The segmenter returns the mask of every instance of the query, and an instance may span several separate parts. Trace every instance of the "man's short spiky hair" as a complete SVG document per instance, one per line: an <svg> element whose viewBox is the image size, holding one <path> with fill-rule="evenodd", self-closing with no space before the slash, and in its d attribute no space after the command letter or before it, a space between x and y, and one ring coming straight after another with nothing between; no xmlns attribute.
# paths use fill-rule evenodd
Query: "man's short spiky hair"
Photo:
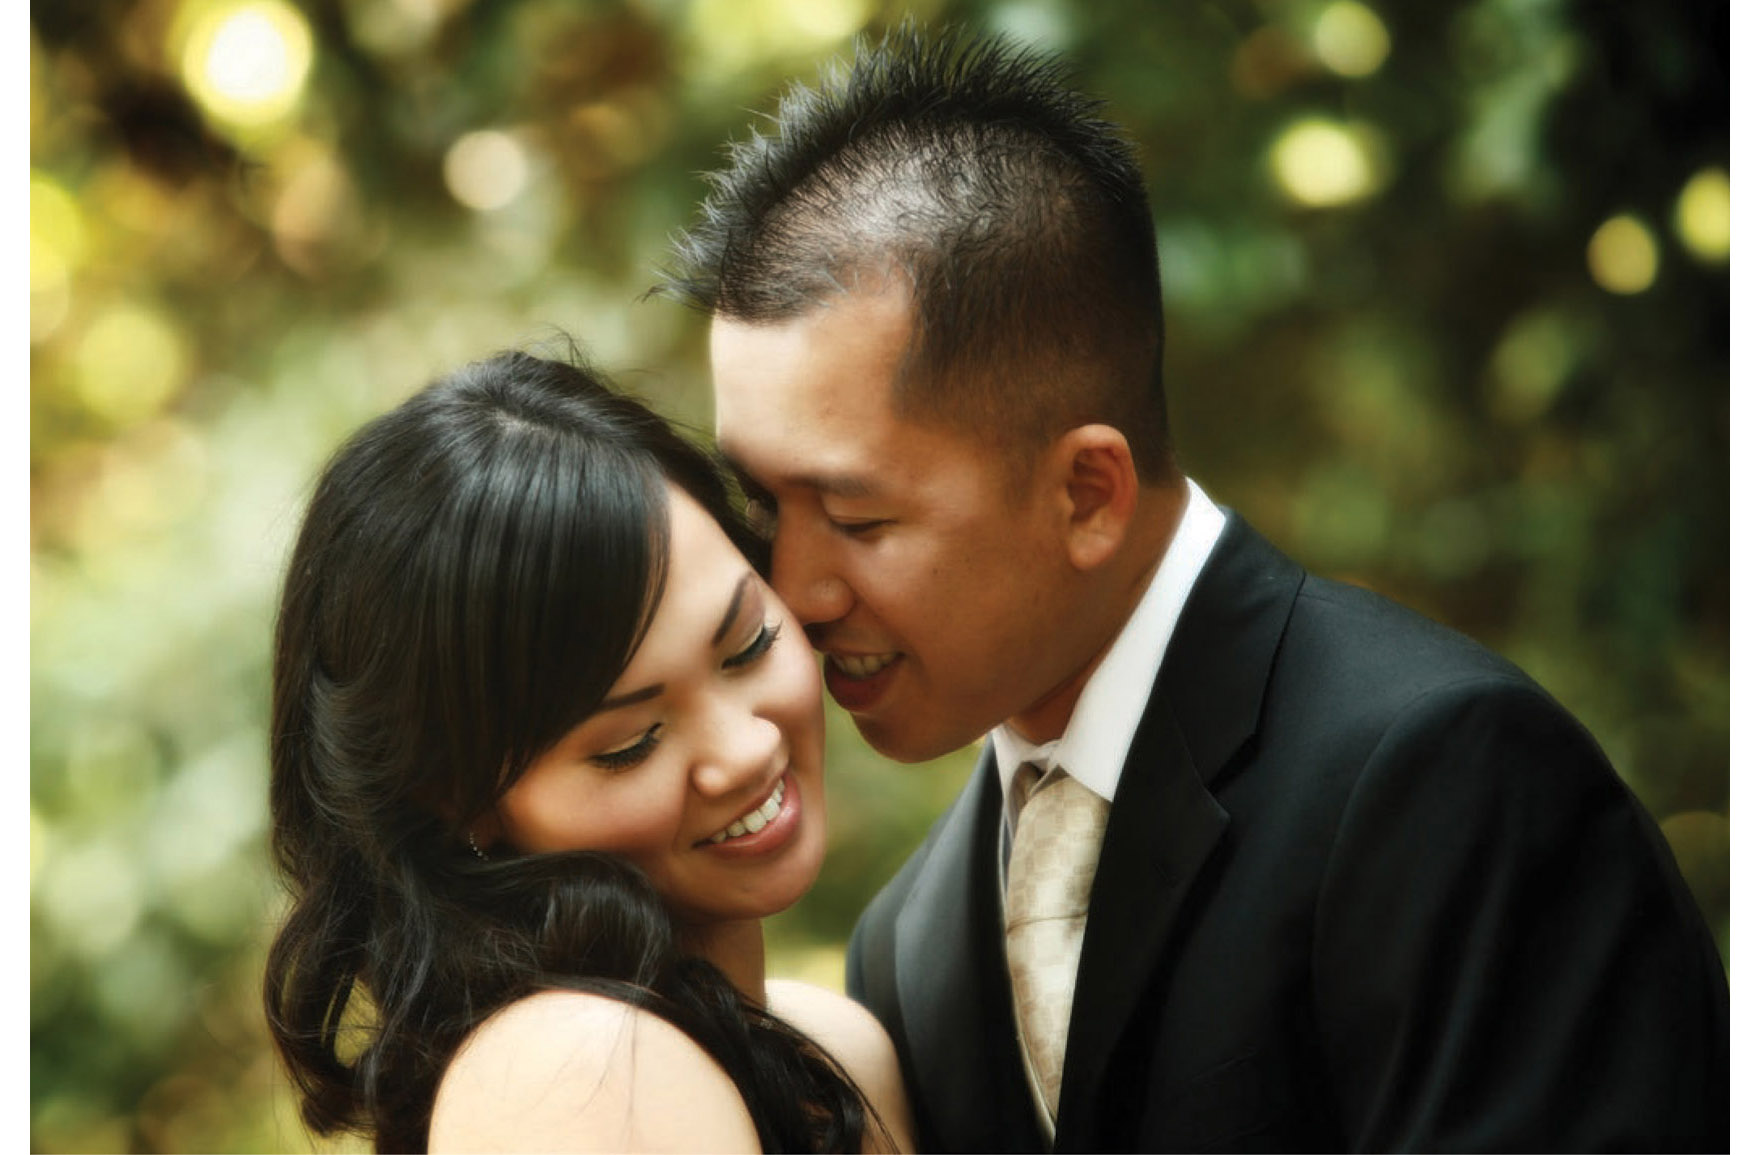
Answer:
<svg viewBox="0 0 1760 1155"><path fill-rule="evenodd" d="M852 65L825 72L816 88L795 84L784 93L771 128L732 146L693 227L679 238L659 291L707 312L754 325L789 320L841 293L901 276L913 295L917 327L894 387L900 415L979 430L1031 451L1078 424L1103 421L1125 432L1145 480L1165 480L1172 469L1160 375L1163 327L1154 227L1135 152L1117 127L1100 117L1100 102L1071 89L1064 65L996 39L927 34L907 23L875 45L859 44Z"/></svg>

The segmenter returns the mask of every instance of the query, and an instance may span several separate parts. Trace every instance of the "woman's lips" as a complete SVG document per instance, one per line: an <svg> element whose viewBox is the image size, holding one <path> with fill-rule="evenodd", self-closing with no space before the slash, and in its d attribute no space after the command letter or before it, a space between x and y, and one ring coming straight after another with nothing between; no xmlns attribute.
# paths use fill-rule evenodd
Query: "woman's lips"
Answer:
<svg viewBox="0 0 1760 1155"><path fill-rule="evenodd" d="M739 820L742 825L752 816L771 810L774 802L773 812L759 829L736 835L729 835L718 841L706 839L698 844L700 848L719 855L739 857L768 854L790 843L801 824L802 808L799 788L792 773L786 773L779 785L780 797L774 792L757 808ZM718 835L732 828L731 824Z"/></svg>
<svg viewBox="0 0 1760 1155"><path fill-rule="evenodd" d="M707 841L718 844L728 838L735 838L760 832L778 815L785 790L785 779L779 779L772 791L759 806L714 835Z"/></svg>

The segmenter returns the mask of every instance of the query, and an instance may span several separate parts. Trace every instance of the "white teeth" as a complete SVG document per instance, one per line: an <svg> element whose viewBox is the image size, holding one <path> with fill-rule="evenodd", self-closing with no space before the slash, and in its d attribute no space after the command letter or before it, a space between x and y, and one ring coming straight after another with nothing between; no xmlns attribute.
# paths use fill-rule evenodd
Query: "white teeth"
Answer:
<svg viewBox="0 0 1760 1155"><path fill-rule="evenodd" d="M764 828L779 814L785 786L784 781L779 781L772 793L758 808L732 823L708 839L713 844L718 844L729 838L756 833Z"/></svg>
<svg viewBox="0 0 1760 1155"><path fill-rule="evenodd" d="M886 655L830 656L831 663L845 675L855 677L868 677L878 672L890 663L896 655Z"/></svg>

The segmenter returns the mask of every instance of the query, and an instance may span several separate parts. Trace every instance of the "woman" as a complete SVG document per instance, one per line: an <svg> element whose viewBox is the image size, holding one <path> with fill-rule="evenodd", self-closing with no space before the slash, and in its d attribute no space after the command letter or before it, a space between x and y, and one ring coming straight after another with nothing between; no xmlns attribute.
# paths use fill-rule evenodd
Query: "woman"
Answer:
<svg viewBox="0 0 1760 1155"><path fill-rule="evenodd" d="M895 1059L882 1027L851 1001L801 984L765 983L761 918L793 904L814 880L824 852L823 715L813 656L800 629L749 563L755 549L714 466L653 414L572 365L507 353L453 374L362 429L324 470L292 555L275 636L271 804L274 853L295 900L270 955L264 994L271 1028L314 1131L364 1130L381 1150L879 1150L911 1141Z"/></svg>

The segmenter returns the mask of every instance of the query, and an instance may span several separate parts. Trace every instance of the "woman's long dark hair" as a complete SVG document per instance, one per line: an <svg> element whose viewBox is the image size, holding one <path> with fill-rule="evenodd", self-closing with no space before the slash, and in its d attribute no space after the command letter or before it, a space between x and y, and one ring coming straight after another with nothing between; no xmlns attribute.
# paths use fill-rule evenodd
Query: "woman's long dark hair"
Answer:
<svg viewBox="0 0 1760 1155"><path fill-rule="evenodd" d="M507 352L444 378L356 433L324 469L291 556L276 629L271 744L272 847L294 905L269 954L264 997L272 1036L300 1092L304 1121L321 1135L348 1129L371 1134L379 1150L424 1151L437 1083L462 1040L489 1015L528 993L557 988L603 993L656 1013L690 1034L734 1079L768 1150L859 1150L865 1127L864 1100L838 1065L811 1041L742 998L724 974L683 947L681 930L643 874L620 859L596 853L473 856L463 833L525 769L603 698L642 639L666 578L668 482L706 507L741 548L755 550L715 466L653 413L572 364Z"/></svg>

